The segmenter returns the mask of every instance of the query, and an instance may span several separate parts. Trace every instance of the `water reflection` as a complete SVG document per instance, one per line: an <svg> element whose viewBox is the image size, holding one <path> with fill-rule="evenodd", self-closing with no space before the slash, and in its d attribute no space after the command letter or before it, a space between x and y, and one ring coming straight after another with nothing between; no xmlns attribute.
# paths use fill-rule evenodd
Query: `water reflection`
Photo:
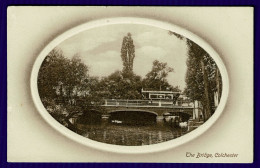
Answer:
<svg viewBox="0 0 260 168"><path fill-rule="evenodd" d="M162 122L159 122L147 125L129 125L119 124L107 122L102 122L98 124L78 124L77 126L82 132L81 134L85 137L93 140L105 143L112 144L130 146L137 146L155 144L171 140L181 136L186 133L186 129L184 129L173 127L170 124Z"/></svg>

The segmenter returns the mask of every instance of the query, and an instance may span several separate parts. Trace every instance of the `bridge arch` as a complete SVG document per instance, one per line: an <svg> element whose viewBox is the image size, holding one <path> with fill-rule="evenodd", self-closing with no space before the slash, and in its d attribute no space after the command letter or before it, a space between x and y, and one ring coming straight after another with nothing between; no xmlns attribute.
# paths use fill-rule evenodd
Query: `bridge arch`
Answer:
<svg viewBox="0 0 260 168"><path fill-rule="evenodd" d="M91 124L100 123L102 118L102 112L96 109L86 109L84 110L83 111L83 112L78 118L77 122L83 124Z"/></svg>
<svg viewBox="0 0 260 168"><path fill-rule="evenodd" d="M158 113L157 113L153 111L148 110L136 109L121 109L119 110L112 110L107 113L111 114L117 112L134 112L149 113L154 114L154 115L158 116Z"/></svg>

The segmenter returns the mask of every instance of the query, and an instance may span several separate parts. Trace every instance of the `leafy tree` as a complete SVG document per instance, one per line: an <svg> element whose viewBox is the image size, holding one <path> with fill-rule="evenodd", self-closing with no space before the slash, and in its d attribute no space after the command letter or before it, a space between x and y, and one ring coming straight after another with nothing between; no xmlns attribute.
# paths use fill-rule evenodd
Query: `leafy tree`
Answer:
<svg viewBox="0 0 260 168"><path fill-rule="evenodd" d="M168 31L169 36L170 35L173 35L181 40L185 39L185 37L177 33L170 31Z"/></svg>
<svg viewBox="0 0 260 168"><path fill-rule="evenodd" d="M133 70L133 63L135 56L135 47L133 43L133 40L131 36L131 33L128 33L126 37L125 35L122 42L121 52L121 56L123 64L123 72L132 72Z"/></svg>
<svg viewBox="0 0 260 168"><path fill-rule="evenodd" d="M169 31L169 35L173 35L181 40L185 40L188 48L188 58L186 64L187 64L186 79L186 86L185 91L186 95L190 97L191 99L201 101L203 106L204 120L207 120L214 112L214 93L218 95L218 101L220 100L222 88L222 84L221 75L217 66L215 62L209 55L205 50L192 41L186 38L185 37L174 32Z"/></svg>
<svg viewBox="0 0 260 168"><path fill-rule="evenodd" d="M146 74L146 76L144 80L143 81L143 85L147 88L154 90L170 90L179 91L179 90L176 86L175 88L168 83L167 78L167 77L169 73L174 71L174 69L168 66L167 63L164 63L157 60L156 59L153 63L152 70Z"/></svg>
<svg viewBox="0 0 260 168"><path fill-rule="evenodd" d="M53 99L57 98L57 94L56 91L58 85L59 87L61 80L62 82L63 78L61 74L66 74L66 68L65 68L68 61L66 58L64 58L62 51L57 49L55 49L51 51L44 60L39 71L38 78L38 90L41 97L42 98L48 98Z"/></svg>
<svg viewBox="0 0 260 168"><path fill-rule="evenodd" d="M106 98L121 99L139 99L142 97L141 95L142 81L141 77L134 74L128 74L127 78L124 73L120 71L116 71L110 75L109 76L102 79L101 78L100 85L100 91L101 89L106 97Z"/></svg>
<svg viewBox="0 0 260 168"><path fill-rule="evenodd" d="M68 59L64 57L62 51L56 48L49 53L43 62L39 71L38 78L38 88L40 97L44 105L52 115L56 117L56 119L62 123L66 123L66 125L73 130L77 129L68 121L72 118L81 113L84 112L84 109L89 109L94 107L93 101L99 102L100 99L96 98L93 87L96 85L98 79L92 78L88 75L88 67L82 63L78 55L75 55L72 59Z"/></svg>
<svg viewBox="0 0 260 168"><path fill-rule="evenodd" d="M193 99L193 100L197 100L201 101L203 106L204 120L207 120L214 112L214 93L218 92L220 96L221 84L221 80L218 68L215 62L204 49L203 49L195 43L190 40L187 40L187 44L189 48L188 55L187 65L186 82L187 86L186 91L187 95Z"/></svg>

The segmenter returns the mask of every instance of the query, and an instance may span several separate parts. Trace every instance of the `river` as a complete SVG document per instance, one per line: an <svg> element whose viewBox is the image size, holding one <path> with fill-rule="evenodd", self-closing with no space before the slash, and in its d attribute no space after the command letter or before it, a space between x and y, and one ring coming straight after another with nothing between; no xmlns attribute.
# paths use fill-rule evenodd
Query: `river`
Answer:
<svg viewBox="0 0 260 168"><path fill-rule="evenodd" d="M155 144L171 140L183 135L187 132L186 129L184 129L173 127L168 123L164 123L163 121L151 124L145 125L126 125L106 122L102 121L101 123L97 124L78 124L77 126L82 132L82 136L96 141L111 144L129 146L137 146Z"/></svg>

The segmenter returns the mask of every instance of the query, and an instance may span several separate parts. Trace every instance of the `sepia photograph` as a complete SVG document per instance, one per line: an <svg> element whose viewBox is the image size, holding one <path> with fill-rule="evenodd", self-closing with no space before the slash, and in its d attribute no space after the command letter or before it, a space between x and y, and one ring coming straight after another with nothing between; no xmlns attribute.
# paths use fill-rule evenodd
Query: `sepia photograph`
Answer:
<svg viewBox="0 0 260 168"><path fill-rule="evenodd" d="M189 133L204 124L214 113L217 108L221 98L222 86L222 78L216 62L202 47L184 36L173 31L140 24L112 24L90 29L79 33L65 40L50 51L41 64L38 74L37 83L40 99L45 108L51 116L66 128L86 138L103 143L128 146L138 146L156 144L175 139Z"/></svg>
<svg viewBox="0 0 260 168"><path fill-rule="evenodd" d="M165 7L145 6L141 7L97 6L10 6L7 11L7 86L7 162L86 163L114 163L118 162L131 163L253 163L253 128L254 115L253 82L253 17L254 11L252 7Z"/></svg>

